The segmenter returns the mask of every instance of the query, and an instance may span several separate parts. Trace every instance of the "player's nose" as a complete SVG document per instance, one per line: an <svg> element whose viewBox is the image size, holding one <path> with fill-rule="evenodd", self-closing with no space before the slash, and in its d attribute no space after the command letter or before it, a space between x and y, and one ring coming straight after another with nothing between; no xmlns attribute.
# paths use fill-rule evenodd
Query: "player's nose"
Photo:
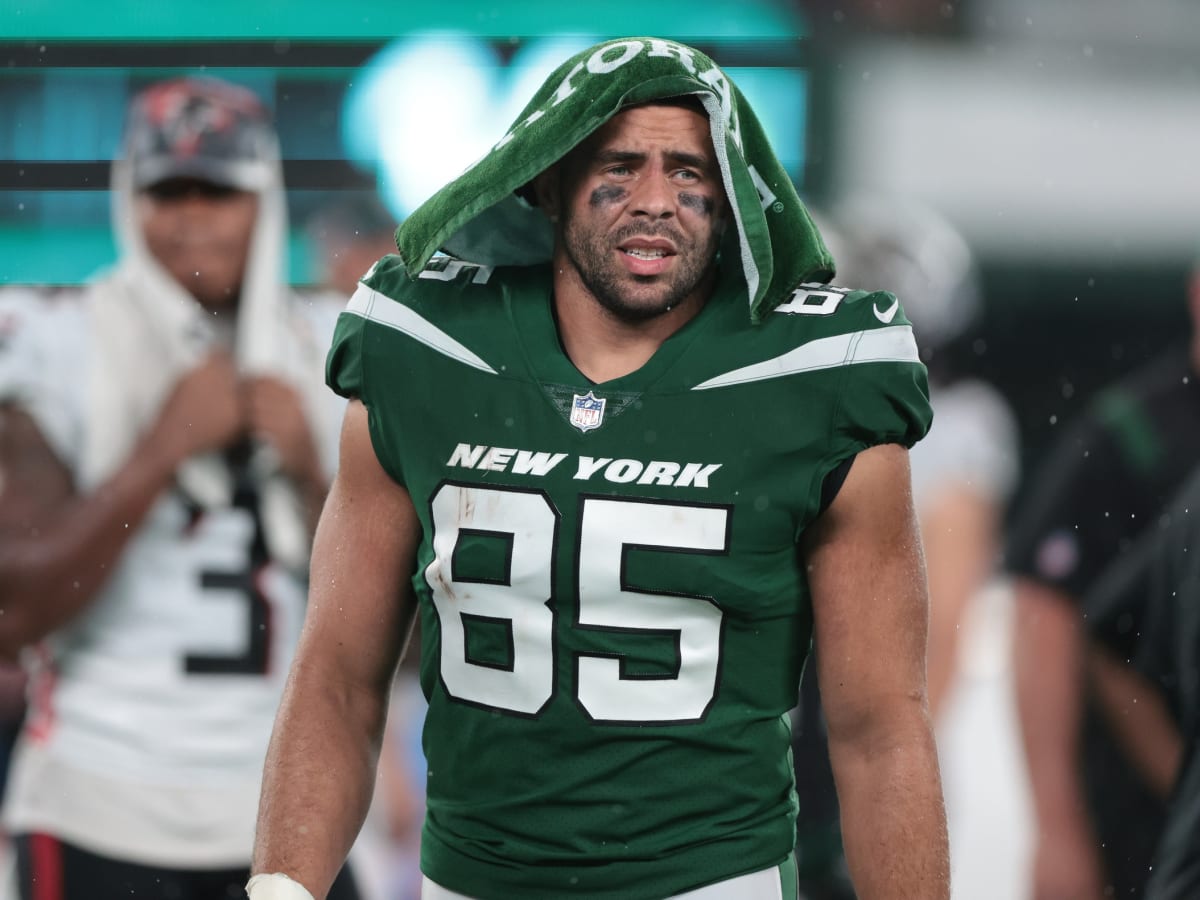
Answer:
<svg viewBox="0 0 1200 900"><path fill-rule="evenodd" d="M629 208L632 215L641 215L656 218L664 218L673 215L676 199L675 192L663 172L651 172L639 180L631 195Z"/></svg>

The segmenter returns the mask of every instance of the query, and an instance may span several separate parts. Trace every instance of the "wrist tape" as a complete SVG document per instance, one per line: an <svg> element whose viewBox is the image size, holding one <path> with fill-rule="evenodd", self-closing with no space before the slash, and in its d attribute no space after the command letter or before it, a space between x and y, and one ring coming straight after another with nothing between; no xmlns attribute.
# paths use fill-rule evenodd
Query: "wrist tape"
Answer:
<svg viewBox="0 0 1200 900"><path fill-rule="evenodd" d="M259 874L252 877L246 885L246 889L249 900L314 900L313 896L303 885L282 873Z"/></svg>

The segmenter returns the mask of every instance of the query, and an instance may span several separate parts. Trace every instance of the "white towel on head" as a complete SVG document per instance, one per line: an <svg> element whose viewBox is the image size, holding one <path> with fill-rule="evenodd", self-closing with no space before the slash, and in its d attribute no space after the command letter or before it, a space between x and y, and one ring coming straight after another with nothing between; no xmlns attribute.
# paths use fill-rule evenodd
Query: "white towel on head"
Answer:
<svg viewBox="0 0 1200 900"><path fill-rule="evenodd" d="M88 288L95 308L95 353L88 386L88 423L79 476L81 490L93 490L119 468L162 407L176 383L218 344L218 333L205 309L156 262L147 249L134 211L134 196L127 165L118 159L113 168L113 218L123 257L113 273ZM278 172L275 183L260 192L258 212L237 315L233 352L240 372L246 375L270 375L285 381L300 393L311 428L322 418L323 350L297 328L283 275L286 222L285 200ZM269 548L276 559L295 568L305 567L309 545L304 505L293 484L279 470L278 457L268 446L255 449L250 464L260 490L260 511ZM179 486L203 508L229 505L234 492L232 474L222 455L213 453L189 458L176 474Z"/></svg>

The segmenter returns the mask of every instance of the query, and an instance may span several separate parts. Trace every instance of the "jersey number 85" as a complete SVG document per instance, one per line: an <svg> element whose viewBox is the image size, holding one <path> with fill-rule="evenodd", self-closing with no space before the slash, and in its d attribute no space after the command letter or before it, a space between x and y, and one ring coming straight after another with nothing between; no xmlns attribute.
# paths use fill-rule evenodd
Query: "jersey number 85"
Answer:
<svg viewBox="0 0 1200 900"><path fill-rule="evenodd" d="M461 701L530 716L538 714L553 697L555 674L555 655L552 560L556 559L559 514L544 492L443 483L431 501L434 558L424 572L439 619L441 635L440 673L448 694ZM679 664L673 676L632 676L625 673L621 654L576 654L575 694L584 712L595 721L636 724L693 722L703 719L715 696L721 656L723 612L711 597L642 591L626 583L624 562L627 549L725 555L729 545L729 510L722 506L689 505L603 497L583 497L576 554L578 598L576 627L637 634L655 633L675 636ZM492 579L471 579L455 572L455 551L466 534L500 537L508 547L504 573ZM473 618L502 623L510 630L510 666L489 665L470 660L465 622Z"/></svg>

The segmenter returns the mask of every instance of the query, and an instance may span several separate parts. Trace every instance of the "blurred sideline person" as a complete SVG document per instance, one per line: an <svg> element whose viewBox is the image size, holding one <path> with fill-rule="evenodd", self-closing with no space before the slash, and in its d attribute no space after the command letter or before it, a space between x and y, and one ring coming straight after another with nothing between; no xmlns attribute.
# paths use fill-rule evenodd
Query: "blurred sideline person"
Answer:
<svg viewBox="0 0 1200 900"><path fill-rule="evenodd" d="M1148 688L1138 691L1124 714L1135 721L1140 717L1139 703L1149 701L1166 704L1181 733L1179 773L1172 788L1167 820L1150 869L1145 895L1148 900L1188 900L1200 896L1200 662L1200 469L1194 469L1183 490L1175 499L1159 527L1146 529L1135 547L1108 567L1087 598L1089 633L1148 682ZM1136 633L1131 630L1133 621L1141 623Z"/></svg>
<svg viewBox="0 0 1200 900"><path fill-rule="evenodd" d="M321 389L321 361L326 341L284 283L286 216L278 143L265 108L251 91L215 79L185 78L154 84L133 99L112 180L113 217L121 259L84 290L26 315L0 348L0 652L23 654L31 669L30 704L4 804L4 821L16 839L20 897L95 900L137 897L195 900L239 896L250 861L253 811L268 735L302 618L310 535L331 478L340 406ZM333 897L357 896L346 877Z"/></svg>
<svg viewBox="0 0 1200 900"><path fill-rule="evenodd" d="M398 230L399 254L380 260L340 319L328 365L329 384L351 399L343 433L340 466L316 536L312 602L267 759L250 897L322 898L365 813L394 669L419 602L429 775L422 849L425 898L595 897L795 898L795 801L786 717L815 631L850 870L862 898L947 898L945 821L924 688L925 588L905 450L927 431L927 383L908 324L895 297L826 287L833 263L742 94L704 54L668 40L632 37L595 46L561 64L490 153L411 215Z"/></svg>
<svg viewBox="0 0 1200 900"><path fill-rule="evenodd" d="M348 191L336 197L310 215L304 227L311 251L315 258L313 279L316 284L341 297L343 307L354 292L360 279L378 259L395 251L395 221L381 201L372 193Z"/></svg>
<svg viewBox="0 0 1200 900"><path fill-rule="evenodd" d="M1175 779L1181 748L1179 733L1166 708L1127 665L1087 642L1082 624L1089 613L1085 600L1107 566L1124 553L1145 529L1153 527L1200 457L1200 328L1200 283L1193 274L1189 302L1192 333L1189 345L1169 349L1147 367L1101 391L1041 462L1015 518L1007 552L1007 566L1014 575L1017 604L1016 666L1019 710L1037 824L1032 900L1091 900L1105 896L1141 898L1163 823L1166 799ZM1140 609L1130 610L1129 634L1140 628Z"/></svg>
<svg viewBox="0 0 1200 900"><path fill-rule="evenodd" d="M935 426L910 452L914 502L922 535L930 590L929 701L938 736L951 846L952 887L955 898L1010 900L1024 883L1013 878L1023 859L1023 786L1015 719L1011 716L1010 668L1008 664L1010 601L996 580L1003 515L1017 479L1018 437L1015 416L997 388L971 374L971 336L981 311L980 285L972 253L962 236L938 212L909 200L884 195L854 195L836 204L818 222L838 264L837 282L871 290L887 288L903 298L928 375ZM806 674L794 743L798 780L819 797L831 794L818 786L829 776L818 700L811 672ZM825 873L813 872L807 888L812 897L849 898L840 868L822 857L835 842L838 807L833 803L801 812L800 849L807 845Z"/></svg>

